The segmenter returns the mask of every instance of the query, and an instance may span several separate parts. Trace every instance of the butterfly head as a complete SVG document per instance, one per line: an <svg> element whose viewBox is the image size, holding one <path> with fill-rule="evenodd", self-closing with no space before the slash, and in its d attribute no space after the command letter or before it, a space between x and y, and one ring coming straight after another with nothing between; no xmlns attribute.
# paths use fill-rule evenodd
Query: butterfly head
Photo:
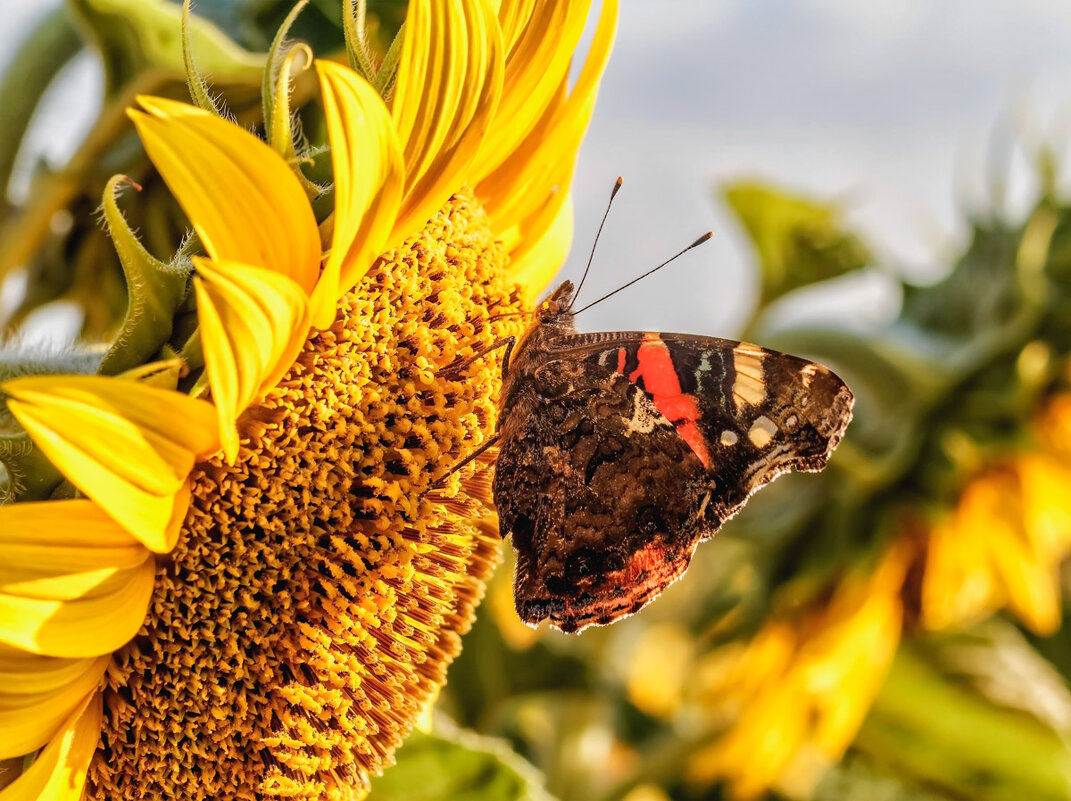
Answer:
<svg viewBox="0 0 1071 801"><path fill-rule="evenodd" d="M544 324L557 322L564 317L572 315L571 306L574 295L574 286L572 282L567 280L562 283L555 291L542 302L536 310L536 315L539 322Z"/></svg>

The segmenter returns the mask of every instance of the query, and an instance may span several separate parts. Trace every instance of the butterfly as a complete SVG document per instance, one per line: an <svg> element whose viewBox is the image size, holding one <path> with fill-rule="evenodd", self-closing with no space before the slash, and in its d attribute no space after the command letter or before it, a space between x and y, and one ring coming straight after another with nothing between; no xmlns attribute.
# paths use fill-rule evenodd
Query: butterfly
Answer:
<svg viewBox="0 0 1071 801"><path fill-rule="evenodd" d="M723 523L739 511L754 492L787 470L820 471L841 439L852 416L853 394L844 382L823 365L746 343L694 335L641 332L577 333L574 323L573 284L567 280L536 310L534 322L515 345L508 341L495 438L499 448L492 488L502 536L510 536L517 555L513 590L519 617L531 626L545 620L566 633L606 624L638 611L684 573L698 543L713 536Z"/></svg>

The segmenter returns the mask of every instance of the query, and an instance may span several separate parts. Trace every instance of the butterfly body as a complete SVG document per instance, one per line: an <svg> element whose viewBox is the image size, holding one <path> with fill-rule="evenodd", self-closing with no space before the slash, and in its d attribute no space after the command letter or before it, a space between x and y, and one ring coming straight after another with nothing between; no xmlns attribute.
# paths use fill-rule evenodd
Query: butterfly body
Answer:
<svg viewBox="0 0 1071 801"><path fill-rule="evenodd" d="M530 625L545 619L564 631L578 631L589 625L608 623L638 610L685 572L697 543L710 537L756 490L789 469L821 470L851 418L852 394L844 383L823 366L745 343L689 335L630 332L577 333L569 307L574 287L567 281L539 308L535 322L512 351L502 386L498 427L499 450L493 489L502 535L510 535L518 555L514 591L518 615Z"/></svg>

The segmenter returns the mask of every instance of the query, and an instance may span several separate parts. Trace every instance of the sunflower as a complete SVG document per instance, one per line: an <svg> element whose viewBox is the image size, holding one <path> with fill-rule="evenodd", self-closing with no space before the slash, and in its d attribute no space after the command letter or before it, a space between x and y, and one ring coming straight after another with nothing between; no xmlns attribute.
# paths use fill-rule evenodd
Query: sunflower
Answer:
<svg viewBox="0 0 1071 801"><path fill-rule="evenodd" d="M1071 551L1071 503L1066 492L1071 480L1071 395L1064 393L1049 399L1034 424L1037 449L1024 450L976 472L965 485L955 505L927 527L927 553L921 593L921 622L928 628L937 630L964 627L1005 607L1037 634L1050 635L1058 631L1061 622L1060 565Z"/></svg>
<svg viewBox="0 0 1071 801"><path fill-rule="evenodd" d="M792 797L809 796L827 768L839 761L852 742L884 680L900 640L903 611L901 593L911 554L911 546L904 540L888 550L870 574L858 569L841 578L828 600L802 612L773 615L749 643L735 643L712 653L697 669L701 686L701 704L730 722L715 742L691 755L685 777L695 783L725 781L730 798L755 799L774 787Z"/></svg>
<svg viewBox="0 0 1071 801"><path fill-rule="evenodd" d="M331 153L333 214L320 226L297 166L240 126L204 110L162 98L142 97L130 116L150 158L190 221L205 255L193 258L197 329L175 356L111 375L33 375L2 384L12 433L34 456L5 463L12 502L0 507L0 760L24 757L22 773L0 793L2 801L42 798L353 798L382 767L442 683L499 551L485 459L449 482L438 504L427 493L492 430L499 365L486 357L460 377L444 377L441 367L518 329L521 310L559 268L572 236L568 187L613 35L617 2L605 1L587 60L573 87L568 82L569 65L589 13L586 3L411 0L394 77L384 95L347 66L316 62ZM112 230L120 253L138 246ZM114 216L117 178L104 197Z"/></svg>

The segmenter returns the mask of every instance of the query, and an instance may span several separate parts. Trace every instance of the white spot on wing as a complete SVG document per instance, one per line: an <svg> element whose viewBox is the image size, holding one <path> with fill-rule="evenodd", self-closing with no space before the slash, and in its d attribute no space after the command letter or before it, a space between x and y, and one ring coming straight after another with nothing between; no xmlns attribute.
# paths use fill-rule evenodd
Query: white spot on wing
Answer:
<svg viewBox="0 0 1071 801"><path fill-rule="evenodd" d="M758 417L754 422L748 432L748 438L755 447L760 449L764 448L770 443L774 436L778 431L778 427L770 419L763 415Z"/></svg>
<svg viewBox="0 0 1071 801"><path fill-rule="evenodd" d="M734 445L738 442L738 436L734 431L726 430L720 434L720 444L726 447L730 447Z"/></svg>

